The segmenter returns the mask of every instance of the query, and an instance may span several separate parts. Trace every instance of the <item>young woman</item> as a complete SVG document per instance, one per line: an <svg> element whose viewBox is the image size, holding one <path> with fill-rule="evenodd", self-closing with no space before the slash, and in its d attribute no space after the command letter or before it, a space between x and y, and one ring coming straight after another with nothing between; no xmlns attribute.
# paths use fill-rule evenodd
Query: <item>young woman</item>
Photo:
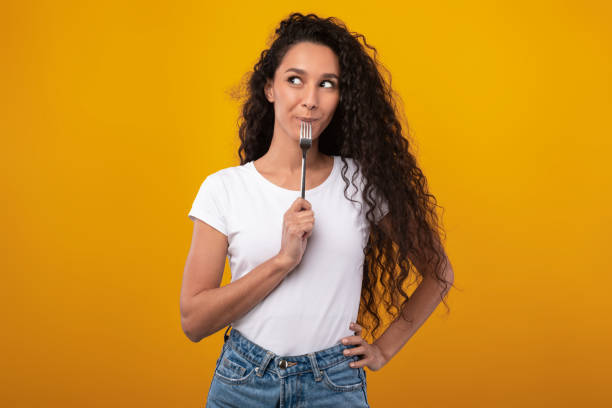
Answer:
<svg viewBox="0 0 612 408"><path fill-rule="evenodd" d="M376 372L396 354L445 297L453 281L453 271L441 244L434 196L428 193L426 179L417 165L397 117L393 92L378 71L377 64L358 40L364 36L351 33L340 20L295 13L280 23L270 47L262 53L249 79L240 128L240 165L219 170L203 180L188 217L194 221L193 237L185 269L180 304L183 331L195 343L228 325L207 398L207 407L243 406L368 407L365 366ZM299 132L300 121L312 122L312 145L306 156L305 200L300 196L302 155ZM231 283L220 288L226 255L232 271ZM421 282L410 296L405 291L414 277Z"/></svg>

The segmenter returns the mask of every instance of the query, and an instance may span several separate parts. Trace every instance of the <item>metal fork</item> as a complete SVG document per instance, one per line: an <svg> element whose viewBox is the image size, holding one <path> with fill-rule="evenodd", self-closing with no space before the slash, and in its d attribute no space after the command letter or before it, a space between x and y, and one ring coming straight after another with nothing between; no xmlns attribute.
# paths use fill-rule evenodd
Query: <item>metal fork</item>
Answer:
<svg viewBox="0 0 612 408"><path fill-rule="evenodd" d="M305 199L305 187L306 165L306 155L308 150L312 145L312 126L310 122L306 122L300 121L300 146L302 150L302 168L301 191L301 197Z"/></svg>

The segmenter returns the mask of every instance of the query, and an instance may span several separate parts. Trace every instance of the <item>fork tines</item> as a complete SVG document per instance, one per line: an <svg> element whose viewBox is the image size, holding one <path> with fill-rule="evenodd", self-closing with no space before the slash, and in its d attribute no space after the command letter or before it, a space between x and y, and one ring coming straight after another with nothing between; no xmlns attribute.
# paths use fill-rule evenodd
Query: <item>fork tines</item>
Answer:
<svg viewBox="0 0 612 408"><path fill-rule="evenodd" d="M310 122L306 122L300 121L300 146L303 152L302 159L302 167L301 190L301 197L305 199L305 188L306 166L305 162L307 151L312 145L312 126Z"/></svg>
<svg viewBox="0 0 612 408"><path fill-rule="evenodd" d="M312 126L310 122L305 122L301 121L300 124L300 147L304 148L304 147L308 148L311 147L312 143Z"/></svg>

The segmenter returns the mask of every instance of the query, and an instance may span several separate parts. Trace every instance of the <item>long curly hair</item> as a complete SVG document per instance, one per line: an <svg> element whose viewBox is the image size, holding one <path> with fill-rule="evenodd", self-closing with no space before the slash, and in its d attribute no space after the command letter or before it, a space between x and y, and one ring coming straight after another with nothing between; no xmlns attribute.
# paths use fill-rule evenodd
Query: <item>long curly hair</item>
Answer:
<svg viewBox="0 0 612 408"><path fill-rule="evenodd" d="M400 316L406 319L401 307L409 301L408 289L429 274L442 284L441 299L449 311L445 298L450 282L446 281L444 274L448 261L441 244L441 229L435 209L437 205L435 197L428 192L427 181L410 149L407 130L403 136L399 115L402 119L403 110L397 107L401 100L391 88L390 74L387 84L377 67L389 73L376 59L376 49L368 44L362 34L349 32L344 23L335 17L321 18L314 14L293 13L282 21L268 41L269 48L262 51L252 71L243 76L243 83L232 91L234 99L244 99L241 114L238 119L240 144L238 151L241 165L262 157L268 150L272 140L274 125L274 106L265 98L264 87L268 79L272 79L284 55L292 45L306 41L328 46L338 57L341 75L339 81L339 102L331 122L320 135L319 148L321 153L340 156L344 164L341 173L345 183L344 196L349 188L349 180L346 176L348 166L345 158L352 158L365 183L362 190L364 202L368 204L366 218L370 228L370 235L364 253L362 290L358 320L365 330L364 338L375 339L379 329ZM386 200L391 220L389 234L374 220L380 205L377 199ZM366 50L366 46L374 52L372 58ZM356 187L354 173L350 181Z"/></svg>

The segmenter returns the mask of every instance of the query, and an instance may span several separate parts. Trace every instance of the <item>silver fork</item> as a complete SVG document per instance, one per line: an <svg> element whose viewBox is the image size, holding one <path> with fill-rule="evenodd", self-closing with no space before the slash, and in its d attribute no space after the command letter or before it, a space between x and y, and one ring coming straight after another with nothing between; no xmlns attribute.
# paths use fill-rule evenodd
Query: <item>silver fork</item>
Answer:
<svg viewBox="0 0 612 408"><path fill-rule="evenodd" d="M312 145L312 126L310 122L306 122L300 121L300 146L302 150L302 168L301 191L301 197L305 199L305 187L306 165L306 155L308 150Z"/></svg>

